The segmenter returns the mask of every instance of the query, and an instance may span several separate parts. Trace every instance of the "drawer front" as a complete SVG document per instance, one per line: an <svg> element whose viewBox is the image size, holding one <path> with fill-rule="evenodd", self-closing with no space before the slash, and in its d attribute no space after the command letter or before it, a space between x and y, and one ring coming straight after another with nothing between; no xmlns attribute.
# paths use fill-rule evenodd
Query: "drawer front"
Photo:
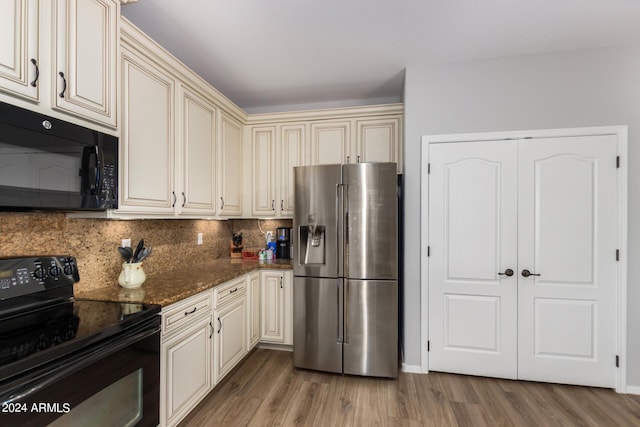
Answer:
<svg viewBox="0 0 640 427"><path fill-rule="evenodd" d="M246 276L242 276L241 278L234 279L215 288L213 292L214 308L218 308L234 300L239 297L244 297L246 294Z"/></svg>
<svg viewBox="0 0 640 427"><path fill-rule="evenodd" d="M162 331L163 335L175 331L183 326L187 326L194 320L201 318L201 315L211 314L211 300L209 292L204 292L172 305L162 312Z"/></svg>

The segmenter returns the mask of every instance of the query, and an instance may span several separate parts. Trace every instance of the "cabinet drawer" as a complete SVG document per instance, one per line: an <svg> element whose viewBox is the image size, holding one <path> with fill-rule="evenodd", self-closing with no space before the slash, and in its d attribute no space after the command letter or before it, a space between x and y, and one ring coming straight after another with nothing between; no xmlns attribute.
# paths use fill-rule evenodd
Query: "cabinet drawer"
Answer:
<svg viewBox="0 0 640 427"><path fill-rule="evenodd" d="M218 308L239 297L244 297L246 294L246 276L242 276L241 278L234 279L221 285L220 285L213 290L213 303L215 308Z"/></svg>
<svg viewBox="0 0 640 427"><path fill-rule="evenodd" d="M199 318L203 315L211 313L211 300L209 292L204 292L172 305L165 311L163 309L162 318L162 331L163 335L174 331L183 326L189 325L191 321Z"/></svg>

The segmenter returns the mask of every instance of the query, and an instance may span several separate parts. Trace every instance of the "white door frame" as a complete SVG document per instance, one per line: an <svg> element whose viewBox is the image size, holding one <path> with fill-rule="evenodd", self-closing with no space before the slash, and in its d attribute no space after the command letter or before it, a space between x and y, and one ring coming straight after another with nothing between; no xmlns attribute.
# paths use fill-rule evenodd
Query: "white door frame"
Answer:
<svg viewBox="0 0 640 427"><path fill-rule="evenodd" d="M627 182L627 152L628 126L604 126L598 127L492 132L439 135L426 135L421 138L421 254L421 367L422 373L428 373L428 353L427 349L429 337L428 320L429 303L428 299L429 273L429 267L427 258L429 211L429 176L427 172L429 163L429 143L449 143L473 141L508 140L517 140L527 138L537 138L560 137L595 135L617 135L617 153L620 158L620 171L618 176L619 226L618 233L620 256L618 266L617 305L616 310L617 316L616 353L621 357L616 379L616 391L620 393L626 393L627 341L627 209L627 195L628 191Z"/></svg>

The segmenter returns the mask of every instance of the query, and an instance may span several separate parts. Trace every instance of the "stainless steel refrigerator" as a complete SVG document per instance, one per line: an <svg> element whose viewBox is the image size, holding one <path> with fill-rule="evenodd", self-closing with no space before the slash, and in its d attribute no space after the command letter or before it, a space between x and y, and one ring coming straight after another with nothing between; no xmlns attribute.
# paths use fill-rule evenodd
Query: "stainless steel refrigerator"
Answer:
<svg viewBox="0 0 640 427"><path fill-rule="evenodd" d="M295 242L293 298L294 304L293 362L295 367L348 374L384 377L398 377L398 197L396 163L361 163L348 165L303 166L294 168L295 189L294 234Z"/></svg>

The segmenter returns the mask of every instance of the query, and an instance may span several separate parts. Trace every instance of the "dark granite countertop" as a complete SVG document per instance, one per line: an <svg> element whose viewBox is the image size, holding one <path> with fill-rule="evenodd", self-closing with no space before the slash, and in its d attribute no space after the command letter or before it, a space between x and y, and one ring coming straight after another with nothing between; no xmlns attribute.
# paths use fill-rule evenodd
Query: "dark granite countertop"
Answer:
<svg viewBox="0 0 640 427"><path fill-rule="evenodd" d="M76 298L121 302L137 302L167 306L250 272L262 269L292 269L292 260L284 260L264 261L223 258L180 269L164 272L158 275L148 275L146 281L140 288L130 289L120 287L117 283L112 286L76 293Z"/></svg>

